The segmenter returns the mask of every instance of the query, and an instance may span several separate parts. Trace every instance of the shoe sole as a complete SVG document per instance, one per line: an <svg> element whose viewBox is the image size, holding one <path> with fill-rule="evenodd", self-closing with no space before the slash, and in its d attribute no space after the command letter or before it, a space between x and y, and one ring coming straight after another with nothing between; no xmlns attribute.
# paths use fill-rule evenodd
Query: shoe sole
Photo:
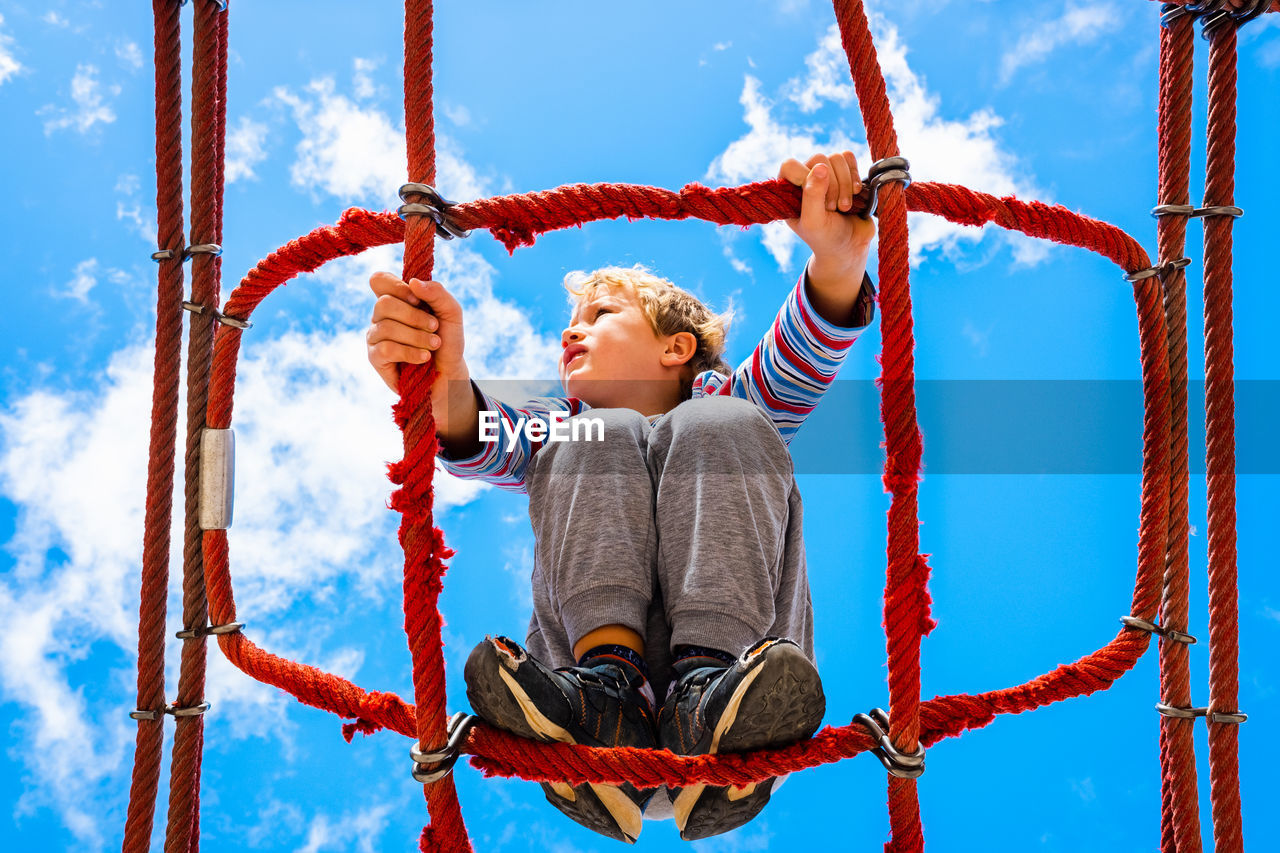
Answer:
<svg viewBox="0 0 1280 853"><path fill-rule="evenodd" d="M821 723L825 710L825 696L813 665L796 645L786 643L767 646L758 653L747 676L737 686L716 726L708 754L720 752L741 752L792 743L811 736ZM740 826L755 817L768 801L777 778L772 777L743 787L694 785L681 789L672 800L675 820L683 840L695 840L724 833Z"/></svg>
<svg viewBox="0 0 1280 853"><path fill-rule="evenodd" d="M473 710L483 719L502 729L533 740L577 743L572 735L541 712L509 671L521 662L491 642L473 650L466 666L467 695ZM575 821L601 834L629 843L635 842L642 828L643 816L641 807L620 787L596 783L571 786L563 782L543 782L542 787L549 802Z"/></svg>

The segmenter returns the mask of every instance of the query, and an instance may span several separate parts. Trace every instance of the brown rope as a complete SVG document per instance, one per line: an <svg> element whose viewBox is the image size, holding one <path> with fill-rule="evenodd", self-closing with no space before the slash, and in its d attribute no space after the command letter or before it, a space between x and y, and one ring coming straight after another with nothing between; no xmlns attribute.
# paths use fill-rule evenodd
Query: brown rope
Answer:
<svg viewBox="0 0 1280 853"><path fill-rule="evenodd" d="M1166 329L1169 349L1171 429L1170 456L1171 471L1167 545L1160 624L1165 628L1186 633L1188 624L1189 556L1189 511L1188 488L1190 474L1188 450L1186 278L1181 267L1164 276ZM1194 21L1184 16L1160 31L1159 164L1159 205L1188 205L1189 187ZM1195 720L1159 716L1162 795L1161 846L1163 853L1198 853L1201 849L1193 733ZM1178 707L1190 707L1189 648L1185 643L1162 640L1159 649L1161 702ZM1158 219L1157 258L1164 260L1183 257L1187 215L1164 215Z"/></svg>
<svg viewBox="0 0 1280 853"><path fill-rule="evenodd" d="M220 257L202 252L192 257L192 302L207 308L191 315L188 345L186 466L185 471L185 527L183 589L183 626L188 630L208 626L199 517L200 443L206 417L211 359L216 319L213 311L220 303ZM226 70L225 35L227 13L205 0L194 5L192 125L192 244L220 243ZM171 773L166 853L196 853L199 835L199 786L204 727L202 715L177 717ZM208 641L203 634L183 642L176 708L192 708L203 703Z"/></svg>
<svg viewBox="0 0 1280 853"><path fill-rule="evenodd" d="M172 498L176 448L182 328L183 266L181 260L183 237L180 14L178 4L168 0L153 0L155 68L155 102L158 236L159 250L172 252L172 257L158 264L157 324L142 566L138 658L137 709L153 713L153 719L138 721L132 779L122 848L125 853L145 853L150 847L162 755L165 698L164 657Z"/></svg>

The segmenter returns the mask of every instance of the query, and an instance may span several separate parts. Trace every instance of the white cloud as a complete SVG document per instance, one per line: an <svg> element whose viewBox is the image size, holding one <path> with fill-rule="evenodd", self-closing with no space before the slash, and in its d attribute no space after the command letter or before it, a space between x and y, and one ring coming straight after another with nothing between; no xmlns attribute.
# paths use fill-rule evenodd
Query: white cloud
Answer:
<svg viewBox="0 0 1280 853"><path fill-rule="evenodd" d="M130 41L118 44L115 50L115 54L118 59L127 66L133 69L140 69L143 65L143 56L138 44Z"/></svg>
<svg viewBox="0 0 1280 853"><path fill-rule="evenodd" d="M267 152L265 147L268 135L268 125L253 121L243 115L236 126L228 132L226 138L224 175L226 183L230 184L241 179L255 179L256 175L253 167L266 159Z"/></svg>
<svg viewBox="0 0 1280 853"><path fill-rule="evenodd" d="M379 61L357 57L353 62L354 67L353 84L355 96L360 99L369 99L381 93L381 88L376 85L371 74L379 65Z"/></svg>
<svg viewBox="0 0 1280 853"><path fill-rule="evenodd" d="M1021 36L1016 45L1001 57L1000 84L1007 84L1018 70L1029 65L1043 61L1052 51L1066 44L1087 44L1102 34L1116 28L1121 23L1117 11L1109 5L1097 3L1087 6L1071 6L1059 17L1042 22Z"/></svg>
<svg viewBox="0 0 1280 853"><path fill-rule="evenodd" d="M974 348L979 356L983 358L987 355L991 332L994 325L989 325L984 329L980 329L970 320L966 319L963 323L961 331L963 335Z"/></svg>
<svg viewBox="0 0 1280 853"><path fill-rule="evenodd" d="M394 808L392 804L386 803L371 806L335 819L323 814L316 816L309 825L306 844L298 849L298 853L318 853L329 850L342 851L357 850L361 853L374 853L374 843L381 835Z"/></svg>
<svg viewBox="0 0 1280 853"><path fill-rule="evenodd" d="M407 161L404 126L374 105L362 105L337 92L332 77L313 80L300 95L285 87L275 89L274 98L288 107L303 136L297 147L297 159L290 170L293 184L313 191L322 190L346 203L398 206L397 189L406 181ZM486 183L462 158L449 138L437 133L437 183L446 197L458 199L476 198L487 194Z"/></svg>
<svg viewBox="0 0 1280 853"><path fill-rule="evenodd" d="M297 147L298 158L290 170L294 186L323 190L347 203L374 199L385 205L395 197L396 188L405 181L406 150L403 133L394 127L388 116L374 108L365 109L344 96L336 94L332 78L312 81L301 97L284 88L276 89L275 97L290 108L303 137Z"/></svg>
<svg viewBox="0 0 1280 853"><path fill-rule="evenodd" d="M10 754L27 772L21 811L52 809L87 847L101 847L101 814L121 808L133 732L119 697L132 694L130 672L110 669L111 692L75 681L71 667L87 658L132 662L136 653L136 622L153 352L147 343L124 348L81 391L38 388L0 408L0 499L13 504L18 530L6 545L14 567L0 578L0 620L21 630L0 633L0 697L18 707ZM330 624L325 612L349 605L342 591L380 601L398 594L401 557L394 533L399 517L385 507L391 491L384 464L402 456L401 438L389 414L393 399L366 361L364 334L373 300L366 281L372 269L399 269L399 248L391 245L331 264L293 285L321 287L325 307L309 328L293 328L291 319L264 304L241 354L236 395L237 474L235 524L229 532L237 602L254 640L282 654L356 677L364 657L314 627ZM457 242L438 245L436 277L447 284L465 308L468 364L478 376L517 380L553 375L559 337L540 333L520 307L495 296L496 271L475 251ZM359 194L385 189L386 163L370 163L336 122L349 118L361 133L394 127L387 115L334 93L323 80L298 96L283 93L305 136L299 163L321 190ZM207 694L220 711L211 721L233 737L277 737L288 747L288 698L245 677L214 652L210 654ZM142 201L142 179L129 173L117 180L118 216L155 244L154 211ZM439 472L435 478L437 514L468 502L490 487ZM68 292L87 297L96 281L125 275L90 258L76 266ZM453 153L441 158L442 182L478 195L481 187L473 169ZM347 849L357 842L347 827L381 822L383 814L374 809L329 823ZM174 520L171 577L180 575L181 509ZM305 605L320 615L311 621L281 620L278 614ZM181 612L175 582L167 635L177 630ZM403 133L391 132L387 148L403 150ZM521 396L516 382L495 389L502 396ZM319 422L325 429L298 429Z"/></svg>
<svg viewBox="0 0 1280 853"><path fill-rule="evenodd" d="M87 303L89 293L97 283L97 272L98 262L96 258L89 258L77 264L74 270L72 279L68 282L63 290L57 291L57 295L72 298L82 303Z"/></svg>
<svg viewBox="0 0 1280 853"><path fill-rule="evenodd" d="M0 416L0 494L18 509L17 533L7 545L14 568L0 580L0 620L14 629L0 633L0 684L5 700L24 708L9 750L30 772L22 810L53 807L75 834L91 846L99 843L98 815L127 785L121 765L131 735L117 697L132 692L127 688L89 699L67 670L105 640L119 658L132 659L136 648L137 597L153 355L145 344L117 352L91 392L38 390L16 400ZM235 526L230 532L238 603L264 645L353 674L359 665L358 653L317 649L310 624L290 623L269 633L260 628L283 609L304 600L332 607L326 597L341 581L374 597L396 590L399 562L384 463L401 455L399 436L388 413L390 397L365 361L361 329L289 334L246 347L237 397L239 475ZM214 653L208 694L219 702L218 724L239 735L267 732L282 717L286 700L231 669ZM443 475L437 478L438 512L469 498L478 488ZM170 607L170 629L176 631L180 608L175 598ZM324 430L298 429L298 424L321 422ZM180 552L181 532L170 534Z"/></svg>
<svg viewBox="0 0 1280 853"><path fill-rule="evenodd" d="M512 583L512 596L519 605L522 611L529 611L533 604L530 578L532 574L533 564L533 544L526 536L521 538L508 540L502 549L503 569L508 575Z"/></svg>
<svg viewBox="0 0 1280 853"><path fill-rule="evenodd" d="M1262 38L1264 33L1270 30L1280 30L1280 14L1266 14L1240 30L1241 46L1245 47ZM1272 33L1263 44L1257 48L1257 57L1259 64L1268 69L1280 68L1280 36ZM0 83L3 79L2 71L0 72Z"/></svg>
<svg viewBox="0 0 1280 853"><path fill-rule="evenodd" d="M38 111L39 115L52 114L56 116L45 121L44 128L46 135L69 128L83 134L99 123L107 124L115 121L116 115L104 98L102 87L97 79L98 69L91 65L78 65L71 84L71 96L74 106L70 108L47 105ZM118 85L106 86L107 95L116 96L122 91Z"/></svg>
<svg viewBox="0 0 1280 853"><path fill-rule="evenodd" d="M13 38L0 30L0 84L2 84L21 70L23 66L17 61L12 52ZM4 17L0 14L0 27L4 22Z"/></svg>
<svg viewBox="0 0 1280 853"><path fill-rule="evenodd" d="M128 222L133 231L141 237L150 246L156 246L158 238L157 225L157 216L154 205L143 200L141 196L141 183L138 176L126 173L119 178L114 190L125 197L117 201L117 220Z"/></svg>
<svg viewBox="0 0 1280 853"><path fill-rule="evenodd" d="M443 106L443 110L446 116L455 126L462 127L469 125L471 122L471 114L465 105L456 105L447 103Z"/></svg>
<svg viewBox="0 0 1280 853"><path fill-rule="evenodd" d="M110 697L86 696L68 670L106 645L114 659L132 660L136 649L137 601L153 354L148 343L123 349L85 391L35 390L0 411L0 496L17 508L17 532L7 546L14 568L0 579L0 621L17 629L0 633L0 696L21 708L10 752L28 771L28 788L19 806L25 813L51 807L87 847L101 847L100 817L126 790L132 732L118 697L132 694L129 672L114 670ZM236 395L237 474L234 525L229 532L237 602L254 640L278 653L351 677L358 676L363 653L334 643L314 626L330 624L325 610L348 606L343 590L378 601L398 593L401 558L394 534L398 516L384 508L392 488L384 464L402 456L401 439L389 414L392 396L366 362L363 327L373 304L366 282L368 269L398 267L398 249L384 246L294 284L324 287L329 316L318 319L316 331L288 330L266 339L278 317L265 305L241 354ZM466 310L468 361L477 375L503 379L547 375L558 349L554 336L540 336L520 309L494 296L494 269L471 250L446 243L438 251L438 278L447 282ZM292 701L242 675L215 652L211 653L206 694L220 709L211 725L226 726L225 736L290 738L286 717ZM467 503L489 486L437 471L436 513ZM322 615L312 621L280 620L279 614L306 604ZM179 576L180 508L174 521L171 577ZM527 593L526 555L513 555L512 577ZM181 618L176 586L170 603L169 636ZM84 276L112 276L91 260L76 267ZM117 189L137 193L137 180L126 176ZM354 817L328 827L341 835ZM325 429L299 429L299 424L322 423Z"/></svg>
<svg viewBox="0 0 1280 853"><path fill-rule="evenodd" d="M69 25L69 21L61 16L57 11L51 10L41 17L41 20L54 26L65 28Z"/></svg>
<svg viewBox="0 0 1280 853"><path fill-rule="evenodd" d="M746 74L741 100L748 132L728 145L711 164L706 178L730 185L774 177L781 162L790 157L804 158L815 151L852 150L864 174L871 161L867 144L850 136L845 115L856 100L852 84L844 82L849 74L837 27L832 26L805 60L806 72L779 87L783 100L774 103L762 93L758 79ZM910 159L912 179L955 183L997 195L1044 198L1043 193L1016 174L1016 158L1002 150L994 133L1003 120L991 110L980 110L959 121L943 117L939 97L928 90L924 80L911 69L899 32L879 15L870 16L901 150ZM912 263L918 263L927 251L939 251L949 258L957 258L965 245L983 239L984 231L923 214L910 214ZM761 227L761 241L782 271L790 271L796 251L805 248L784 223L776 222ZM1047 256L1048 246L1016 235L1002 234L1002 242L1011 248L1015 263L1032 265ZM826 124L828 131L819 137L816 124ZM809 118L791 117L795 109Z"/></svg>

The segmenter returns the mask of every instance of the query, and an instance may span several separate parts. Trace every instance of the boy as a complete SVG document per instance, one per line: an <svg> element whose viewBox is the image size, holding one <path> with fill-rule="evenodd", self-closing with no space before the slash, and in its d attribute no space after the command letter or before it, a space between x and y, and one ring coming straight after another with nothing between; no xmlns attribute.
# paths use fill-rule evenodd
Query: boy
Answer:
<svg viewBox="0 0 1280 853"><path fill-rule="evenodd" d="M803 187L801 215L786 222L814 252L768 335L736 372L724 363L725 320L673 284L641 271L609 268L566 282L574 308L563 336L559 375L567 397L540 397L518 408L494 400L472 384L463 358L462 311L439 282L404 282L384 272L370 278L377 299L368 338L370 361L394 392L400 364L435 360L439 376L431 394L445 469L528 494L535 538L534 607L525 648L504 637L487 637L472 653L464 670L471 707L485 721L525 737L590 745L662 748L689 755L781 746L810 736L821 723L826 703L812 657L812 610L804 563L800 500L787 443L834 378L847 348L872 319L874 291L864 272L875 223L847 213L861 185L854 156L845 152L784 162L778 176ZM674 816L683 839L705 838L743 825L763 808L777 780L773 778L740 788L697 785L670 791L592 784L543 783L548 800L582 825L615 838L634 843L644 817ZM586 435L572 441L552 441L557 411L569 413L560 430L587 419ZM541 431L515 431L521 418L542 422Z"/></svg>

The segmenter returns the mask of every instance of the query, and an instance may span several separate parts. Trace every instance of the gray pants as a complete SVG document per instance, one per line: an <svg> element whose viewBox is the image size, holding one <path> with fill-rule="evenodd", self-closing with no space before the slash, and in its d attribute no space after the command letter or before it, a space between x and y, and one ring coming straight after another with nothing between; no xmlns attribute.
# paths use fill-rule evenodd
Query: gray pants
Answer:
<svg viewBox="0 0 1280 853"><path fill-rule="evenodd" d="M533 655L554 667L573 665L573 644L594 628L618 623L644 636L651 681L660 702L670 677L671 648L683 644L706 646L737 654L766 635L793 638L812 659L813 636L811 599L805 570L801 501L790 453L765 411L741 398L711 396L686 400L652 424L633 409L590 409L576 417L602 419L604 441L547 442L532 458L525 474L536 546L532 579L533 612L526 644Z"/></svg>

